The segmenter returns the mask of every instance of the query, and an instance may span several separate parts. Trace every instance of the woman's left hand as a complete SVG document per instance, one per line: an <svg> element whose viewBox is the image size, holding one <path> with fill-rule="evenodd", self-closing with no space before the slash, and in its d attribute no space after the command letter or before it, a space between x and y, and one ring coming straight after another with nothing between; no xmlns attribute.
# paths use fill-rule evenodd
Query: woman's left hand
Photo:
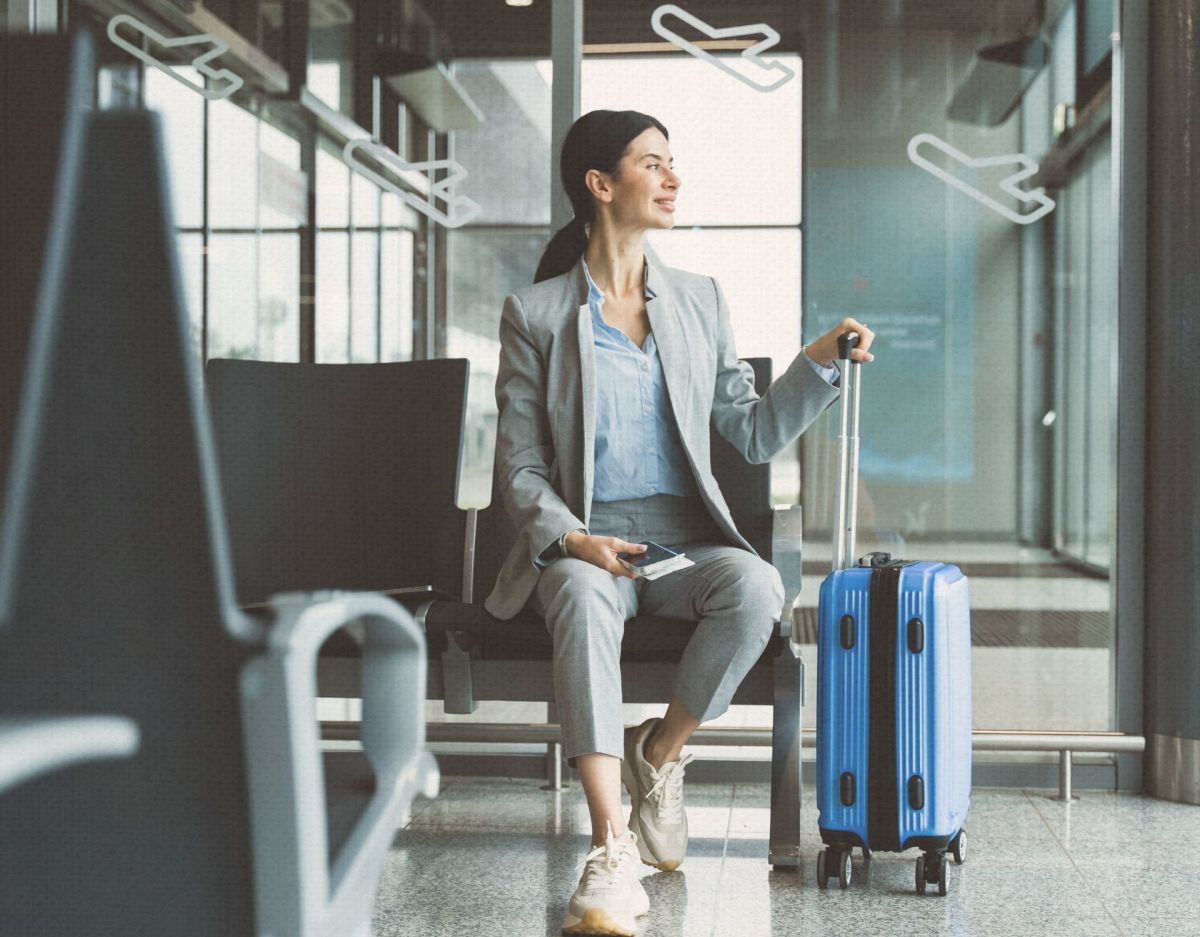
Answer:
<svg viewBox="0 0 1200 937"><path fill-rule="evenodd" d="M872 361L874 356L868 351L876 335L870 328L854 319L848 317L820 338L808 344L803 350L814 361L824 366L831 366L834 360L838 358L838 337L848 332L857 332L860 337L859 343L851 352L851 359L863 363Z"/></svg>

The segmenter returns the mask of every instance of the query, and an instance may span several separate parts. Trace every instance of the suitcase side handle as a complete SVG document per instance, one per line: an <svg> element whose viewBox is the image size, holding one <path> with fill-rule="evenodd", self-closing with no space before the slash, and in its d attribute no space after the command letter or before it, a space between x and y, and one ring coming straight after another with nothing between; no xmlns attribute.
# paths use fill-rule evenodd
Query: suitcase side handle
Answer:
<svg viewBox="0 0 1200 937"><path fill-rule="evenodd" d="M849 331L838 336L838 352L841 363L842 387L840 412L838 494L838 524L832 568L839 570L854 566L857 511L859 421L860 406L861 364L851 358L851 353L862 337L857 332Z"/></svg>

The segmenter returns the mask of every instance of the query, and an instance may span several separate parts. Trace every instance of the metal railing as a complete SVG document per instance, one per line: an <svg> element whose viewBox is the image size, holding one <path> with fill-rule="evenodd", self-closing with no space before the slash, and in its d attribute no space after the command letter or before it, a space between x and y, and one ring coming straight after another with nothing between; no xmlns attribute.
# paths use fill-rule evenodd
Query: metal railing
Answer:
<svg viewBox="0 0 1200 937"><path fill-rule="evenodd" d="M974 752L1059 752L1059 799L1070 801L1072 794L1072 757L1074 753L1128 754L1144 752L1145 738L1117 732L1053 732L976 730L972 734L972 747ZM543 744L550 746L547 763L549 787L561 787L561 733L557 723L525 723L433 722L426 725L426 738L428 742ZM772 730L768 727L711 727L697 729L688 744L700 746L771 746ZM331 741L354 741L359 739L360 722L321 722L322 738ZM802 748L814 748L816 743L816 730L806 729L801 732Z"/></svg>

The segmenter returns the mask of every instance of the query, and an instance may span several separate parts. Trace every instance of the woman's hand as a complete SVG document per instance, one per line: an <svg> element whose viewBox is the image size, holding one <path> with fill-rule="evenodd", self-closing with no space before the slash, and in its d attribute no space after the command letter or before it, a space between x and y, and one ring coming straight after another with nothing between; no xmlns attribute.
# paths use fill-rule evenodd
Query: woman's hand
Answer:
<svg viewBox="0 0 1200 937"><path fill-rule="evenodd" d="M570 557L586 561L615 575L636 579L638 574L624 566L617 557L617 553L644 553L646 549L644 544L629 543L619 538L584 534L579 531L573 531L567 535L565 542L567 552Z"/></svg>
<svg viewBox="0 0 1200 937"><path fill-rule="evenodd" d="M838 338L844 333L853 331L859 334L860 340L858 344L851 352L852 359L863 363L873 361L873 356L868 351L876 334L866 326L851 318L846 318L837 326L805 347L804 351L812 360L826 367L832 366L834 359L838 359Z"/></svg>

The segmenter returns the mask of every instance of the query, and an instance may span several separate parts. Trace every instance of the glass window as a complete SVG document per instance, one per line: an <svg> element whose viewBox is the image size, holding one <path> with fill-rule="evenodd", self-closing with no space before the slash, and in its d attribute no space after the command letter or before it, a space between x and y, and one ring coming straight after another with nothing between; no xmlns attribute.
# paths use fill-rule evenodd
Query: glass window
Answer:
<svg viewBox="0 0 1200 937"><path fill-rule="evenodd" d="M379 235L376 231L355 231L352 237L351 340L350 357L352 361L371 362L380 360L378 343Z"/></svg>
<svg viewBox="0 0 1200 937"><path fill-rule="evenodd" d="M258 120L254 115L226 99L209 103L209 224L214 228L255 228L258 223Z"/></svg>
<svg viewBox="0 0 1200 937"><path fill-rule="evenodd" d="M351 108L353 55L353 10L349 0L324 0L310 5L309 57L306 84L310 92L332 108L348 113Z"/></svg>
<svg viewBox="0 0 1200 937"><path fill-rule="evenodd" d="M1107 562L1112 534L1111 410L1115 269L1109 184L1111 128L1097 129L1084 155L1068 161L1049 129L1053 104L1075 102L1075 16L1073 4L1056 21L1037 24L1051 42L1051 61L1026 91L1012 117L995 126L951 121L945 115L972 54L996 42L997 6L975 2L881 25L879 18L842 16L834 33L817 29L805 57L804 302L806 339L850 314L877 331L876 360L863 369L858 551L884 550L908 558L956 562L971 579L974 719L979 729L1102 730L1112 728L1114 655ZM818 585L830 566L836 501L834 485L838 410L836 404L801 438L806 577L800 594L801 644L814 642ZM1010 199L1000 187L1023 152L1050 174L1038 178L1056 204L1038 220L1029 217L1036 204ZM1013 155L1013 161L990 172L974 172L953 157L949 147L970 159ZM916 161L908 153L918 134L931 134L942 146L916 141Z"/></svg>
<svg viewBox="0 0 1200 937"><path fill-rule="evenodd" d="M388 230L381 235L380 307L380 327L381 361L404 361L412 359L413 305L413 233L408 231Z"/></svg>
<svg viewBox="0 0 1200 937"><path fill-rule="evenodd" d="M145 69L145 95L147 108L161 113L174 219L180 228L200 228L203 222L204 97L155 69ZM176 70L192 81L199 81L196 70L180 65Z"/></svg>
<svg viewBox="0 0 1200 937"><path fill-rule="evenodd" d="M261 234L258 311L257 357L262 360L285 361L299 361L299 278L300 244L298 234L268 233Z"/></svg>
<svg viewBox="0 0 1200 937"><path fill-rule="evenodd" d="M316 360L320 362L336 363L350 361L349 250L349 235L345 233L321 231L318 235L316 249L316 292L315 296Z"/></svg>
<svg viewBox="0 0 1200 937"><path fill-rule="evenodd" d="M258 238L254 233L242 234L213 234L209 240L208 251L209 290L208 353L210 357L233 358L257 358L259 347L259 324L255 298L258 293Z"/></svg>
<svg viewBox="0 0 1200 937"><path fill-rule="evenodd" d="M318 182L316 189L316 201L317 223L322 228L345 228L349 221L350 170L339 156L335 155L323 146L318 146L316 159Z"/></svg>
<svg viewBox="0 0 1200 937"><path fill-rule="evenodd" d="M191 339L198 357L202 357L203 343L203 308L204 247L202 232L181 232L177 236L182 284L185 301L187 305Z"/></svg>
<svg viewBox="0 0 1200 937"><path fill-rule="evenodd" d="M582 69L582 113L597 109L632 109L651 115L667 128L674 166L681 179L674 229L647 233L647 240L668 265L718 278L729 304L737 351L741 358L763 355L773 358L773 373L781 374L800 350L802 308L800 298L801 62L795 54L776 57L797 76L767 96L710 64L682 53L647 58L605 54L586 57ZM773 498L782 503L797 503L800 489L799 448L793 444L773 462ZM715 132L712 114L738 114L736 132ZM687 95L666 92L676 86L690 89Z"/></svg>
<svg viewBox="0 0 1200 937"><path fill-rule="evenodd" d="M351 175L351 201L353 224L357 227L373 227L378 225L380 220L380 189L359 172L353 171Z"/></svg>

